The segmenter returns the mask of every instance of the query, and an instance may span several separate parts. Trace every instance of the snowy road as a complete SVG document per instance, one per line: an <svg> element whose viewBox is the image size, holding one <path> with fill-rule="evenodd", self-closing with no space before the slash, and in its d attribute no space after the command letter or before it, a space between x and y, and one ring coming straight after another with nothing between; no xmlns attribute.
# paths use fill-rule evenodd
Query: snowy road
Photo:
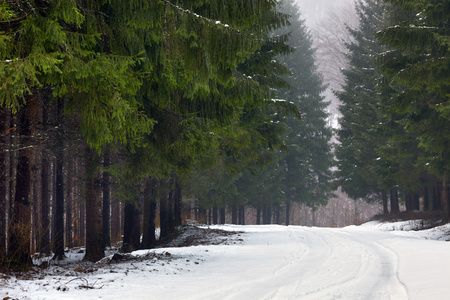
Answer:
<svg viewBox="0 0 450 300"><path fill-rule="evenodd" d="M184 294L184 299L409 299L408 290L398 276L398 254L383 244L386 240L386 233L351 229L344 230L296 227L284 227L268 226L263 231L261 227L256 229L258 234L247 234L245 245L237 247L217 247L209 251L204 274L192 274L176 283L177 289L190 292ZM159 295L172 299L177 296L178 291L169 289L160 291Z"/></svg>
<svg viewBox="0 0 450 300"><path fill-rule="evenodd" d="M363 226L353 226L340 229L288 226L224 226L218 228L244 231L239 237L244 241L235 240L231 244L223 245L157 249L151 252L163 253L170 252L169 261L137 262L114 265L111 270L100 270L84 275L82 280L89 283L94 289L80 289L71 274L27 283L20 281L10 290L8 296L14 296L20 299L199 299L240 299L244 300L259 299L409 299L449 299L450 289L448 282L450 275L450 243L429 239L438 234L442 237L449 233L449 225L439 231L393 231L382 224L373 223ZM61 291L61 286L67 287L67 291Z"/></svg>

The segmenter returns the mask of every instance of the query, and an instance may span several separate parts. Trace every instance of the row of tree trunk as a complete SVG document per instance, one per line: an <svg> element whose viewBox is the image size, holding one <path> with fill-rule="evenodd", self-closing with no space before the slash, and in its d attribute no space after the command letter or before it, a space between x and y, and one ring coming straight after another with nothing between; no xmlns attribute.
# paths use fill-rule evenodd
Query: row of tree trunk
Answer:
<svg viewBox="0 0 450 300"><path fill-rule="evenodd" d="M53 253L54 259L63 259L65 247L86 246L86 260L96 261L104 256L104 249L113 242L118 242L124 232L124 249L151 248L155 243L155 223L157 203L160 203L161 237L166 237L173 233L176 226L181 224L181 188L178 179L174 178L169 181L148 178L140 187L144 192L138 195L134 202L121 204L114 192L115 187L107 170L110 165L113 154L109 151L103 151L103 157L99 156L97 151L89 147L79 135L76 121L64 117L64 100L50 102L50 91L42 89L27 97L26 103L19 113L15 114L5 109L0 110L0 266L12 267L31 264L31 253ZM141 230L144 237L141 245L140 240Z"/></svg>
<svg viewBox="0 0 450 300"><path fill-rule="evenodd" d="M388 192L385 191L381 193L384 214L396 214L400 213L400 201L404 204L405 212L414 211L443 211L443 203L450 202L450 185L447 185L446 194L441 182L436 182L434 186L430 187L426 186L421 193L402 193L402 201L399 200L399 191L393 188ZM290 225L291 202L285 202L285 217L283 221L280 215L281 210L280 207L272 207L269 205L262 207L256 208L256 224L279 224ZM226 209L214 207L209 210L209 224L225 224L226 214ZM230 205L231 219L231 224L245 224L244 206L238 207L235 205Z"/></svg>
<svg viewBox="0 0 450 300"><path fill-rule="evenodd" d="M444 210L444 214L449 215L448 204L450 201L449 191L450 187L448 184L444 185L437 181L434 186L424 186L422 193L402 193L404 205L407 212L412 211L439 211ZM392 214L396 214L400 212L399 192L395 189L391 189L389 192L389 197L386 191L382 192L383 212L385 214L391 213ZM389 208L388 202L390 202L390 206Z"/></svg>
<svg viewBox="0 0 450 300"><path fill-rule="evenodd" d="M55 259L63 259L65 247L86 245L86 260L96 261L104 256L104 249L120 239L123 229L123 247L126 251L142 248L150 248L156 243L155 232L158 207L161 233L161 239L167 239L175 233L175 227L181 224L182 208L181 186L178 178L172 176L168 181L149 178L138 187L142 192L132 201L119 205L119 200L114 195L114 185L107 170L112 163L113 153L104 150L102 158L77 135L76 121L63 118L64 100L49 103L50 90L42 89L27 97L27 103L17 115L3 109L0 114L0 261L3 265L30 264L30 253L37 252L48 253L52 251ZM445 210L448 216L449 204L449 186L444 182L425 188L422 194L402 194L407 211L420 209L420 197L424 210ZM280 223L280 208L268 206L257 208L257 224ZM208 213L209 223L225 223L226 209L214 207ZM243 206L231 205L232 224L245 224L245 210ZM400 212L398 190L390 190L390 214ZM206 224L206 210L196 208L195 219ZM382 193L384 212L389 212L388 193ZM286 208L285 224L289 225L289 202Z"/></svg>

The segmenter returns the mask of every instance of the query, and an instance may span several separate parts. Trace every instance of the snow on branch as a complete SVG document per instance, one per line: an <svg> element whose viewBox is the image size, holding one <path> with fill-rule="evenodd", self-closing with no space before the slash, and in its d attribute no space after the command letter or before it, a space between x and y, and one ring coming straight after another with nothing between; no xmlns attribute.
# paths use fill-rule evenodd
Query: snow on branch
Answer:
<svg viewBox="0 0 450 300"><path fill-rule="evenodd" d="M196 18L203 20L211 24L218 25L233 31L237 33L245 35L244 33L243 33L239 30L229 26L228 24L223 24L218 20L213 20L197 14L187 9L184 9L172 3L168 0L163 0L166 4L175 9L183 13L188 14L195 17Z"/></svg>

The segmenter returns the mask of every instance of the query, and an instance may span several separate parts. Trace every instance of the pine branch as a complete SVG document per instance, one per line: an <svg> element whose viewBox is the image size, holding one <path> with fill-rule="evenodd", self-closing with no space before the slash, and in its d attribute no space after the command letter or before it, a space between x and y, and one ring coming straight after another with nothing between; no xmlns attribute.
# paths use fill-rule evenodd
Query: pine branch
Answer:
<svg viewBox="0 0 450 300"><path fill-rule="evenodd" d="M29 14L27 12L26 14L20 17L18 17L14 19L9 19L5 21L0 21L0 24L4 24L8 23L17 22L22 20L26 18Z"/></svg>
<svg viewBox="0 0 450 300"><path fill-rule="evenodd" d="M197 14L187 9L184 9L172 3L168 0L163 0L166 4L175 9L183 13L188 14L195 17L196 18L203 20L211 24L219 26L235 32L240 34L248 38L251 38L239 30L229 26L228 24L222 24L219 20L215 21L213 20Z"/></svg>

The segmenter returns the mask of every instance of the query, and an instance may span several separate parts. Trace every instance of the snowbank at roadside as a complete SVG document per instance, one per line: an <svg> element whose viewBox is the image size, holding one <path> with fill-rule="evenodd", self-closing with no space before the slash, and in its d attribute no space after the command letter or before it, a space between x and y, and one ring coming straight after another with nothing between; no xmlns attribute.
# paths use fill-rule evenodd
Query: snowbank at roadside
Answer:
<svg viewBox="0 0 450 300"><path fill-rule="evenodd" d="M424 220L410 220L406 221L388 222L372 221L368 222L361 225L361 227L368 228L372 228L377 229L383 231L392 231L394 234L399 235L419 238L426 239L442 241L450 241L450 224L447 224L430 228L429 222Z"/></svg>

